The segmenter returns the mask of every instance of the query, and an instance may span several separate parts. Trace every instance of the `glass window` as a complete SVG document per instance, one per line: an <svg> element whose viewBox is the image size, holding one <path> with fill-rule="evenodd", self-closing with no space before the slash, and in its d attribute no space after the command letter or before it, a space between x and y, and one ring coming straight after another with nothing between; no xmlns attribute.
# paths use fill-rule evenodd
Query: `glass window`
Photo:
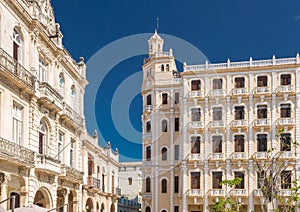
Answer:
<svg viewBox="0 0 300 212"><path fill-rule="evenodd" d="M216 107L214 108L213 109L213 121L222 121L222 107Z"/></svg>
<svg viewBox="0 0 300 212"><path fill-rule="evenodd" d="M168 124L166 120L163 120L162 123L162 132L167 132L168 130Z"/></svg>
<svg viewBox="0 0 300 212"><path fill-rule="evenodd" d="M148 121L146 123L146 133L150 133L151 131L151 123L152 122Z"/></svg>
<svg viewBox="0 0 300 212"><path fill-rule="evenodd" d="M178 131L179 131L179 118L175 118L175 129L173 130Z"/></svg>
<svg viewBox="0 0 300 212"><path fill-rule="evenodd" d="M260 152L266 152L267 150L267 134L258 134L257 137L257 151Z"/></svg>
<svg viewBox="0 0 300 212"><path fill-rule="evenodd" d="M212 136L212 141L213 153L222 153L222 136Z"/></svg>
<svg viewBox="0 0 300 212"><path fill-rule="evenodd" d="M200 189L200 172L191 172L191 189Z"/></svg>
<svg viewBox="0 0 300 212"><path fill-rule="evenodd" d="M235 107L235 120L243 120L244 118L245 113L244 108L244 106L239 106Z"/></svg>
<svg viewBox="0 0 300 212"><path fill-rule="evenodd" d="M164 65L162 63L161 68L162 73L164 70Z"/></svg>
<svg viewBox="0 0 300 212"><path fill-rule="evenodd" d="M268 82L268 77L266 76L258 76L257 79L257 87L265 87L269 85L267 84Z"/></svg>
<svg viewBox="0 0 300 212"><path fill-rule="evenodd" d="M147 177L146 180L146 192L151 192L151 181L150 177Z"/></svg>
<svg viewBox="0 0 300 212"><path fill-rule="evenodd" d="M244 88L245 86L245 78L243 77L236 77L235 80L235 88Z"/></svg>
<svg viewBox="0 0 300 212"><path fill-rule="evenodd" d="M132 177L129 177L128 180L128 185L132 185Z"/></svg>
<svg viewBox="0 0 300 212"><path fill-rule="evenodd" d="M163 147L161 151L162 155L162 160L167 160L167 152L168 152L166 147Z"/></svg>
<svg viewBox="0 0 300 212"><path fill-rule="evenodd" d="M194 154L199 154L200 152L200 137L198 136L194 137L191 137L191 153Z"/></svg>
<svg viewBox="0 0 300 212"><path fill-rule="evenodd" d="M257 188L260 189L261 189L264 183L264 179L266 178L265 173L264 171L258 171L257 174Z"/></svg>
<svg viewBox="0 0 300 212"><path fill-rule="evenodd" d="M167 193L167 180L165 179L164 178L161 182L161 193Z"/></svg>
<svg viewBox="0 0 300 212"><path fill-rule="evenodd" d="M151 161L151 146L147 146L149 147L146 147L146 159L147 161Z"/></svg>
<svg viewBox="0 0 300 212"><path fill-rule="evenodd" d="M282 135L281 133L280 140L280 151L291 151L291 134L289 133L283 133Z"/></svg>
<svg viewBox="0 0 300 212"><path fill-rule="evenodd" d="M64 140L64 134L61 132L59 132L58 139L58 160L59 160L63 159L61 158L62 152L62 148Z"/></svg>
<svg viewBox="0 0 300 212"><path fill-rule="evenodd" d="M282 171L281 176L281 189L290 189L291 187L291 171Z"/></svg>
<svg viewBox="0 0 300 212"><path fill-rule="evenodd" d="M39 81L42 82L47 82L47 64L41 59L39 59Z"/></svg>
<svg viewBox="0 0 300 212"><path fill-rule="evenodd" d="M73 167L74 163L74 146L75 140L73 139L71 139L70 152L70 166Z"/></svg>
<svg viewBox="0 0 300 212"><path fill-rule="evenodd" d="M191 109L191 115L192 121L200 121L201 113L201 109L199 108L193 108L195 109Z"/></svg>
<svg viewBox="0 0 300 212"><path fill-rule="evenodd" d="M179 206L174 206L174 212L179 212Z"/></svg>
<svg viewBox="0 0 300 212"><path fill-rule="evenodd" d="M201 89L201 84L200 80L192 80L191 83L192 87L191 85L191 90L193 91L197 91Z"/></svg>
<svg viewBox="0 0 300 212"><path fill-rule="evenodd" d="M46 124L42 121L40 121L39 138L39 154L46 154L47 138L47 132L48 132Z"/></svg>
<svg viewBox="0 0 300 212"><path fill-rule="evenodd" d="M168 104L168 94L166 93L162 93L162 104Z"/></svg>
<svg viewBox="0 0 300 212"><path fill-rule="evenodd" d="M244 135L235 135L234 138L234 151L237 152L244 152Z"/></svg>
<svg viewBox="0 0 300 212"><path fill-rule="evenodd" d="M71 96L74 96L75 94L75 85L72 85L71 88Z"/></svg>
<svg viewBox="0 0 300 212"><path fill-rule="evenodd" d="M167 64L166 67L166 71L169 71L169 64Z"/></svg>
<svg viewBox="0 0 300 212"><path fill-rule="evenodd" d="M267 105L258 105L257 108L257 118L260 119L266 119L267 117Z"/></svg>
<svg viewBox="0 0 300 212"><path fill-rule="evenodd" d="M174 178L174 193L178 193L179 191L179 178L180 177L176 176Z"/></svg>
<svg viewBox="0 0 300 212"><path fill-rule="evenodd" d="M22 136L23 120L23 109L20 107L14 104L13 107L13 142L19 145L21 145L22 140Z"/></svg>
<svg viewBox="0 0 300 212"><path fill-rule="evenodd" d="M222 89L222 79L213 79L213 89Z"/></svg>
<svg viewBox="0 0 300 212"><path fill-rule="evenodd" d="M175 145L175 160L179 160L179 145Z"/></svg>
<svg viewBox="0 0 300 212"><path fill-rule="evenodd" d="M213 177L212 181L213 189L222 189L222 185L220 184L222 180L222 172L212 172L212 179Z"/></svg>
<svg viewBox="0 0 300 212"><path fill-rule="evenodd" d="M291 117L291 105L289 104L281 104L280 107L280 114L281 118L287 118Z"/></svg>
<svg viewBox="0 0 300 212"><path fill-rule="evenodd" d="M281 80L281 85L291 85L291 75L289 74L282 74L280 78Z"/></svg>
<svg viewBox="0 0 300 212"><path fill-rule="evenodd" d="M148 95L147 96L147 105L152 105L151 94L150 94Z"/></svg>
<svg viewBox="0 0 300 212"><path fill-rule="evenodd" d="M145 211L147 212L151 212L151 210L149 206L147 206Z"/></svg>
<svg viewBox="0 0 300 212"><path fill-rule="evenodd" d="M235 186L236 189L244 189L245 187L244 177L244 173L242 172L234 172L234 177L237 178L241 178L242 179L241 183Z"/></svg>
<svg viewBox="0 0 300 212"><path fill-rule="evenodd" d="M180 100L179 99L179 93L175 93L175 102L173 103L178 104L179 104Z"/></svg>
<svg viewBox="0 0 300 212"><path fill-rule="evenodd" d="M17 29L14 29L13 32L13 57L15 60L16 61L20 64L22 64L22 39L20 34Z"/></svg>

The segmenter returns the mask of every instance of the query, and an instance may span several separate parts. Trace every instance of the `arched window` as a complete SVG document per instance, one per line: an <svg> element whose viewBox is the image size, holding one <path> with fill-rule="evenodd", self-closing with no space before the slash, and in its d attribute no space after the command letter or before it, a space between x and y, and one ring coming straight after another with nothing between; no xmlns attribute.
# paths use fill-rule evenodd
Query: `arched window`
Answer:
<svg viewBox="0 0 300 212"><path fill-rule="evenodd" d="M151 192L151 179L152 178L148 177L146 179L146 192Z"/></svg>
<svg viewBox="0 0 300 212"><path fill-rule="evenodd" d="M161 68L162 73L164 70L164 65L162 63Z"/></svg>
<svg viewBox="0 0 300 212"><path fill-rule="evenodd" d="M46 154L47 138L48 131L47 126L44 121L40 121L39 136L39 154Z"/></svg>
<svg viewBox="0 0 300 212"><path fill-rule="evenodd" d="M167 127L168 129L167 124L168 126L167 120L163 120L162 123L162 132L167 132Z"/></svg>
<svg viewBox="0 0 300 212"><path fill-rule="evenodd" d="M147 206L145 210L145 212L151 212L151 210L149 206Z"/></svg>
<svg viewBox="0 0 300 212"><path fill-rule="evenodd" d="M165 179L164 178L161 182L161 192L163 193L167 193L167 180Z"/></svg>
<svg viewBox="0 0 300 212"><path fill-rule="evenodd" d="M169 64L167 64L166 67L166 71L169 71Z"/></svg>
<svg viewBox="0 0 300 212"><path fill-rule="evenodd" d="M163 147L161 151L162 153L162 160L167 160L167 153L168 151L166 147Z"/></svg>
<svg viewBox="0 0 300 212"><path fill-rule="evenodd" d="M151 133L151 123L152 122L148 121L146 123L146 133Z"/></svg>
<svg viewBox="0 0 300 212"><path fill-rule="evenodd" d="M18 30L16 29L14 29L13 32L13 56L16 61L21 64L22 64L22 39L20 34Z"/></svg>
<svg viewBox="0 0 300 212"><path fill-rule="evenodd" d="M75 94L75 85L72 85L71 88L71 96L74 96Z"/></svg>
<svg viewBox="0 0 300 212"><path fill-rule="evenodd" d="M20 194L19 194L15 192L11 192L10 194L10 198L11 197L15 196L15 206L13 207L18 208L20 207ZM10 209L12 209L12 199L10 199Z"/></svg>
<svg viewBox="0 0 300 212"><path fill-rule="evenodd" d="M146 159L147 161L151 161L151 146L147 146L146 149Z"/></svg>
<svg viewBox="0 0 300 212"><path fill-rule="evenodd" d="M60 73L59 76L59 84L62 88L64 85L64 80L65 82L64 77L63 73Z"/></svg>
<svg viewBox="0 0 300 212"><path fill-rule="evenodd" d="M161 212L168 212L166 210L162 210Z"/></svg>

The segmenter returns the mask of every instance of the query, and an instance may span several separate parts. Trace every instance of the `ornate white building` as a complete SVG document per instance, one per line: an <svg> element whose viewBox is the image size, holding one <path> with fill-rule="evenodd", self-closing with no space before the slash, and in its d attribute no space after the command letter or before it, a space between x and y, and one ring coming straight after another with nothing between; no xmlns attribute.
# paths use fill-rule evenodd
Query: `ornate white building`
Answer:
<svg viewBox="0 0 300 212"><path fill-rule="evenodd" d="M300 177L300 156L295 157L295 153L299 154L299 147L293 145L292 140L300 141L300 115L299 111L300 83L300 60L299 55L293 58L263 60L257 61L252 60L241 62L230 62L218 64L184 65L182 74L177 72L175 61L172 50L163 53L164 40L155 32L148 42L149 46L149 56L145 61L143 67L143 84L142 88L143 104L143 203L142 207L144 212L194 212L207 211L209 206L213 204L213 200L218 201L219 197L233 196L243 203L242 209L246 211L261 211L261 193L257 179L257 173L254 165L253 158L262 162L268 160L269 149L275 149L280 155L280 160L285 161L289 178L281 184L279 196L290 196L291 181ZM234 188L220 185L220 180L242 178L242 182ZM279 129L283 129L282 137L276 137Z"/></svg>
<svg viewBox="0 0 300 212"><path fill-rule="evenodd" d="M69 211L116 211L117 203L117 197L115 189L118 185L118 153L113 151L109 147L105 148L99 147L97 137L92 137L87 134L85 126L84 109L84 91L87 84L86 75L86 68L83 57L77 63L62 45L62 34L53 14L50 0L9 0L0 2L0 140L0 201L12 196L16 196L16 206L35 204L51 209L65 204L69 204ZM100 172L87 172L88 162L90 158L97 160L97 168ZM99 178L98 174L105 176L100 179L100 184L105 183L105 188L96 190L90 180ZM10 201L1 204L8 209L12 206Z"/></svg>

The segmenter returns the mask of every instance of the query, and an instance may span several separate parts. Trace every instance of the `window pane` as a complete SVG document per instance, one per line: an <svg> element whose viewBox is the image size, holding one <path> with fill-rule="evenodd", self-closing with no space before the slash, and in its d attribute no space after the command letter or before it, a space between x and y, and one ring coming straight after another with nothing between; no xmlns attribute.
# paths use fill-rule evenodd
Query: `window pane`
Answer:
<svg viewBox="0 0 300 212"><path fill-rule="evenodd" d="M260 152L266 152L267 150L267 134L258 134L257 137L257 151Z"/></svg>
<svg viewBox="0 0 300 212"><path fill-rule="evenodd" d="M200 137L198 136L196 137L192 137L191 140L191 153L194 154L199 154L200 152Z"/></svg>
<svg viewBox="0 0 300 212"><path fill-rule="evenodd" d="M212 143L213 147L213 153L222 153L222 136L213 136L212 139L213 143L212 141L213 145Z"/></svg>
<svg viewBox="0 0 300 212"><path fill-rule="evenodd" d="M168 104L168 94L167 93L163 93L162 96L162 104Z"/></svg>
<svg viewBox="0 0 300 212"><path fill-rule="evenodd" d="M193 108L195 109L191 109L192 115L192 121L200 121L201 113L201 109L199 108Z"/></svg>
<svg viewBox="0 0 300 212"><path fill-rule="evenodd" d="M267 86L267 76L258 76L257 79L257 87L263 87Z"/></svg>
<svg viewBox="0 0 300 212"><path fill-rule="evenodd" d="M179 145L175 145L175 160L179 160Z"/></svg>
<svg viewBox="0 0 300 212"><path fill-rule="evenodd" d="M213 82L213 89L222 89L222 79L214 79Z"/></svg>
<svg viewBox="0 0 300 212"><path fill-rule="evenodd" d="M291 75L289 74L282 74L281 77L281 85L290 85L291 83Z"/></svg>
<svg viewBox="0 0 300 212"><path fill-rule="evenodd" d="M234 138L235 144L235 152L244 152L244 135L236 135L234 136L235 140Z"/></svg>
<svg viewBox="0 0 300 212"><path fill-rule="evenodd" d="M200 80L194 80L190 83L192 84L191 89L192 91L196 91L201 89L200 84Z"/></svg>
<svg viewBox="0 0 300 212"><path fill-rule="evenodd" d="M212 175L213 175L212 178L213 182L212 183L213 185L213 189L221 189L222 187L220 184L222 180L222 172L213 172Z"/></svg>
<svg viewBox="0 0 300 212"><path fill-rule="evenodd" d="M174 193L178 193L179 191L179 178L180 177L176 176L174 178Z"/></svg>
<svg viewBox="0 0 300 212"><path fill-rule="evenodd" d="M285 134L281 134L280 141L280 147L281 151L291 151L291 134L289 133L283 133Z"/></svg>
<svg viewBox="0 0 300 212"><path fill-rule="evenodd" d="M245 87L244 84L245 86L245 81L244 77L238 77L236 78L235 79L235 88L244 88Z"/></svg>
<svg viewBox="0 0 300 212"><path fill-rule="evenodd" d="M235 120L243 120L244 118L245 113L244 108L244 106L237 106L239 107L235 107Z"/></svg>
<svg viewBox="0 0 300 212"><path fill-rule="evenodd" d="M242 178L242 180L240 184L235 186L236 189L244 189L244 173L242 172L235 172L234 176L235 174L235 178Z"/></svg>
<svg viewBox="0 0 300 212"><path fill-rule="evenodd" d="M175 93L175 104L179 104L179 100L180 102L179 97L179 93Z"/></svg>
<svg viewBox="0 0 300 212"><path fill-rule="evenodd" d="M215 107L217 108L213 108L213 120L216 121L221 121L222 119L222 107Z"/></svg>
<svg viewBox="0 0 300 212"><path fill-rule="evenodd" d="M191 189L200 189L200 172L191 172Z"/></svg>
<svg viewBox="0 0 300 212"><path fill-rule="evenodd" d="M257 108L257 118L260 119L267 118L267 105L258 105Z"/></svg>
<svg viewBox="0 0 300 212"><path fill-rule="evenodd" d="M179 118L175 118L175 129L173 130L178 131L179 131Z"/></svg>

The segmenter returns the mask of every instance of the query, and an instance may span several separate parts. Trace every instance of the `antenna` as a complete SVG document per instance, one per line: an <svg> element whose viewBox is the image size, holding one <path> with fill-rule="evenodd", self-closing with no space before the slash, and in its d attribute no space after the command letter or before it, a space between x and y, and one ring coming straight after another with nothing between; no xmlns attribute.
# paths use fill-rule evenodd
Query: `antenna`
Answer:
<svg viewBox="0 0 300 212"><path fill-rule="evenodd" d="M156 23L156 29L158 32L159 24L159 18L157 16Z"/></svg>

